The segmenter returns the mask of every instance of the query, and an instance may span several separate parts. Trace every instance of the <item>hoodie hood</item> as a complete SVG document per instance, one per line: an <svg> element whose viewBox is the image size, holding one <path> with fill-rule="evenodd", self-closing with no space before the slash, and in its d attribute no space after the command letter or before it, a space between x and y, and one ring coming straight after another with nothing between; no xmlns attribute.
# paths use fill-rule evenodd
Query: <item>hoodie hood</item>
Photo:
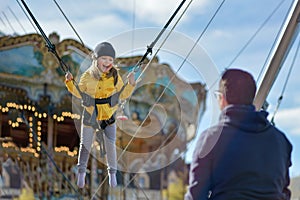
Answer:
<svg viewBox="0 0 300 200"><path fill-rule="evenodd" d="M258 133L267 129L270 125L269 121L267 119L268 113L264 111L256 111L254 106L252 105L227 105L222 111L220 117L220 122L223 123L231 125L246 132Z"/></svg>

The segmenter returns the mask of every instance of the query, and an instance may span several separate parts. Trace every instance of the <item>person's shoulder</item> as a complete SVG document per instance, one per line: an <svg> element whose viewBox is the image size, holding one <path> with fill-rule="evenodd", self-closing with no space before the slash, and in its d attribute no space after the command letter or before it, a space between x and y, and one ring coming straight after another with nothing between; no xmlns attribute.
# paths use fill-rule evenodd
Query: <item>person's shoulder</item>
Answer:
<svg viewBox="0 0 300 200"><path fill-rule="evenodd" d="M201 133L200 137L208 139L219 137L224 130L225 127L226 129L226 124L222 124L218 123L220 124L214 125L206 129Z"/></svg>
<svg viewBox="0 0 300 200"><path fill-rule="evenodd" d="M223 128L223 127L219 125L215 125L203 131L200 135L198 141L197 139L196 149L198 156L202 158L206 156L211 152L218 141L221 135Z"/></svg>
<svg viewBox="0 0 300 200"><path fill-rule="evenodd" d="M271 124L271 129L274 129L271 131L275 134L273 135L279 139L277 140L281 140L286 143L290 146L292 147L292 145L287 136L286 133L285 133L278 128L272 125Z"/></svg>

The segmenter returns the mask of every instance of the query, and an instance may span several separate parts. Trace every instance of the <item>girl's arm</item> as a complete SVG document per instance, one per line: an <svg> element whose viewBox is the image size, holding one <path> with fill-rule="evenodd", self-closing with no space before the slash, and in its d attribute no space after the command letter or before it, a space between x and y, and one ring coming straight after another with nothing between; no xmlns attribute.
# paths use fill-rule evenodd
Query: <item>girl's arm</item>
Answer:
<svg viewBox="0 0 300 200"><path fill-rule="evenodd" d="M136 84L136 83L134 75L135 74L134 72L130 72L127 77L128 81L128 82L123 90L120 95L120 99L123 100L129 97L132 93ZM118 91L120 91L124 84L121 77L120 76L119 74L118 76L118 81L117 86L116 86Z"/></svg>
<svg viewBox="0 0 300 200"><path fill-rule="evenodd" d="M65 76L65 83L67 88L69 92L73 94L75 96L79 98L81 98L81 96L79 92L78 91L78 90L74 84L74 80L73 75L69 72L67 72ZM81 92L84 92L86 90L85 85L86 85L85 83L88 78L87 75L87 73L85 73L81 76L78 86Z"/></svg>

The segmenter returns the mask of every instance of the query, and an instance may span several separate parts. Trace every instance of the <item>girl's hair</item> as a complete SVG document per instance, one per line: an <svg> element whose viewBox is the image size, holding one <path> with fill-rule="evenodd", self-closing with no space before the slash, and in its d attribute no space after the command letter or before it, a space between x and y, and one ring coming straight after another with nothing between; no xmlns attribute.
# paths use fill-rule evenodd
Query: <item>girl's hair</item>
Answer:
<svg viewBox="0 0 300 200"><path fill-rule="evenodd" d="M93 77L98 80L102 80L101 76L102 74L101 70L97 67L97 60L95 59L93 59L92 63L88 70L87 70L92 76ZM116 66L113 66L107 74L108 79L109 77L113 77L114 79L114 85L116 85L118 81L118 69L117 71Z"/></svg>

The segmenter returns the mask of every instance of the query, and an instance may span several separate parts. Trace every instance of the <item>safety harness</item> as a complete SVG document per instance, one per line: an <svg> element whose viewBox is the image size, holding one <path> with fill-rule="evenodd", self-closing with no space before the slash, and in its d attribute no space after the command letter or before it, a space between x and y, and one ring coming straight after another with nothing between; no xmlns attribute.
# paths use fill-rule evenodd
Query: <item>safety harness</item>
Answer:
<svg viewBox="0 0 300 200"><path fill-rule="evenodd" d="M122 92L126 84L124 84L121 90L110 97L103 99L94 99L88 95L78 90L82 98L82 103L87 105L94 106L94 111L92 115L85 111L83 115L83 120L89 119L86 123L92 123L90 124L94 129L94 127L101 128L98 130L102 130L103 125L107 126L107 124L102 124L110 121L111 120L115 120L113 115L111 119L104 121L107 121L97 125L96 115L97 117L97 104L104 104L108 103L111 106L118 104L119 96ZM152 50L155 45L164 32L172 21L183 5L186 0L182 0L182 1L168 21L152 43L148 47L147 45L147 50L143 57L140 59L134 67L133 72L137 72L140 68L142 66L143 62L148 55L152 54ZM21 0L28 13L34 22L47 43L48 51L54 54L54 55L60 63L61 68L66 74L69 70L69 68L62 60L58 55L55 49L55 47L50 41L48 37L47 37L37 21L26 4L24 0ZM102 134L96 134L102 137L102 141L103 147L102 151L105 154L104 142L103 137L103 131ZM103 184L104 180L100 185L96 191L92 196L92 198L95 196L99 189ZM127 144L127 145L123 151L119 158L120 159L132 140ZM67 20L71 26L73 28L68 19ZM74 82L76 87L79 86ZM76 191L76 190L73 186L72 188ZM144 69L141 74L146 70ZM74 32L78 35L76 31ZM80 37L78 38L82 41ZM95 115L95 117L92 116ZM140 76L138 79L139 80Z"/></svg>
<svg viewBox="0 0 300 200"><path fill-rule="evenodd" d="M75 86L81 97L82 103L84 107L82 117L82 121L85 126L89 126L93 128L96 132L96 139L98 142L100 146L100 154L102 158L106 154L104 141L103 134L104 136L104 131L107 126L112 124L115 123L115 113L107 120L103 120L99 121L97 120L98 112L97 105L102 104L109 104L111 108L112 107L116 106L119 102L119 97L125 88L125 83L120 90L112 95L106 98L94 98L87 94L81 91L78 85L79 84L74 83ZM88 111L87 113L86 107L90 107L93 106L94 108L92 113L91 115ZM116 85L118 80L117 79L119 78L115 77L114 85Z"/></svg>

